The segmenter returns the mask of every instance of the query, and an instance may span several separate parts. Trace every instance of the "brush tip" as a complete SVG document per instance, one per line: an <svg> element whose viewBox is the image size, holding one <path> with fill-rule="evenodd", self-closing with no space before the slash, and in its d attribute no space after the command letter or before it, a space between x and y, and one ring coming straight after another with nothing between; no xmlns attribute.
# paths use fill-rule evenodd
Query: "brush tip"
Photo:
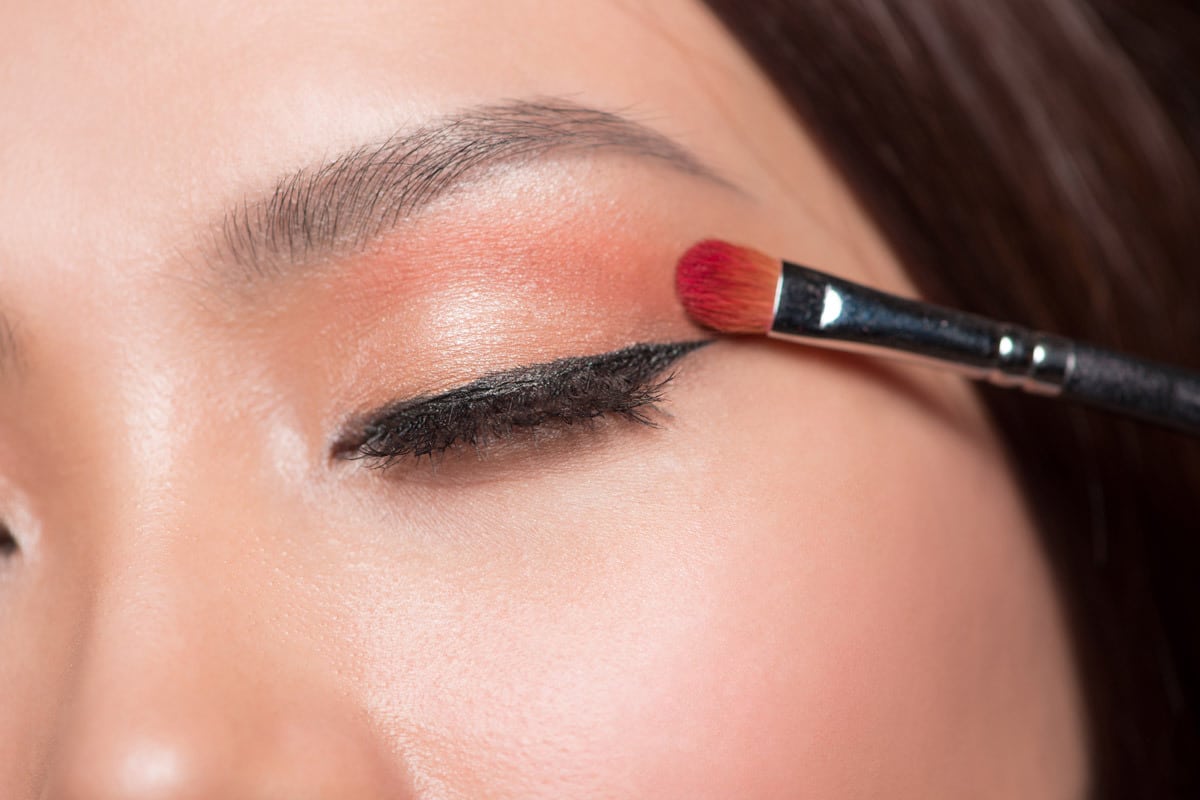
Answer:
<svg viewBox="0 0 1200 800"><path fill-rule="evenodd" d="M687 250L679 260L676 273L676 291L688 314L702 325L723 333L764 333L770 329L773 321L776 286L781 268L780 261L755 250L713 239L699 242Z"/></svg>

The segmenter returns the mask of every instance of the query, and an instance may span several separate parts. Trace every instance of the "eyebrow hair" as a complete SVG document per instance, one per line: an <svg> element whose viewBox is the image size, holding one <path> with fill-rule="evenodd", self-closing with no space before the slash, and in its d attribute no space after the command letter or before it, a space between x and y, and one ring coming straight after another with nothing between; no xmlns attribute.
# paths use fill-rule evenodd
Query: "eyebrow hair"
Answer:
<svg viewBox="0 0 1200 800"><path fill-rule="evenodd" d="M217 256L236 265L251 278L277 273L286 265L356 250L445 194L499 166L525 162L553 154L575 154L608 151L655 160L685 174L699 177L727 188L736 188L677 142L626 116L552 98L510 101L474 107L445 116L413 130L399 132L380 143L357 148L322 164L305 167L283 178L263 196L243 201L224 215L217 237Z"/></svg>

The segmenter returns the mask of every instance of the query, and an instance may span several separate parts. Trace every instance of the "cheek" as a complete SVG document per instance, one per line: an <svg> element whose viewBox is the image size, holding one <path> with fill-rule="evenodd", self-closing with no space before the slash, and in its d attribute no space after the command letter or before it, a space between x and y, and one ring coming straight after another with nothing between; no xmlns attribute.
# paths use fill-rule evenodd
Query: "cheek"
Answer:
<svg viewBox="0 0 1200 800"><path fill-rule="evenodd" d="M451 776L463 792L498 796L786 796L805 786L819 797L920 791L946 763L967 764L1003 714L986 706L989 682L1008 682L997 643L1011 648L1051 602L1019 505L1006 487L998 457L912 404L826 362L779 361L748 348L732 359L714 349L710 360L698 360L674 389L670 430L628 454L519 484L474 486L420 524L433 531L420 562L405 560L403 585L385 568L371 578L372 592L348 595L352 646L373 713L430 781Z"/></svg>
<svg viewBox="0 0 1200 800"><path fill-rule="evenodd" d="M1070 680L1051 582L1033 530L1003 460L958 381L933 374L928 381L907 386L838 359L797 353L794 349L760 354L744 350L713 374L716 395L740 398L723 422L735 442L715 445L704 462L710 500L740 510L709 588L720 600L709 629L718 648L709 670L725 706L705 709L697 715L732 721L712 745L727 751L732 763L749 763L776 790L805 785L817 796L922 796L954 794L955 781L996 774L996 743L1028 740L1030 709L1049 698L1059 712L1069 706ZM1033 676L1046 662L1060 672Z"/></svg>

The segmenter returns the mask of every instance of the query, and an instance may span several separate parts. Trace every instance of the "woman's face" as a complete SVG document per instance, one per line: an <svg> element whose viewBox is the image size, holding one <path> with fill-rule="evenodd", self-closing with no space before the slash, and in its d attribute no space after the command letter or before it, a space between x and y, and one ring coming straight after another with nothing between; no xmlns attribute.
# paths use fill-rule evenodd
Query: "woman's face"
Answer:
<svg viewBox="0 0 1200 800"><path fill-rule="evenodd" d="M683 354L658 346L584 361L634 345L701 341L673 295L674 260L695 239L717 235L902 293L912 288L849 192L728 35L695 2L310 2L298 4L24 2L0 26L0 302L6 320L0 386L0 511L13 537L0 568L0 796L7 798L569 798L1064 796L1079 787L1085 765L1074 680L1051 583L1012 476L971 392L957 380L764 341L723 341ZM363 444L396 452L361 459Z"/></svg>

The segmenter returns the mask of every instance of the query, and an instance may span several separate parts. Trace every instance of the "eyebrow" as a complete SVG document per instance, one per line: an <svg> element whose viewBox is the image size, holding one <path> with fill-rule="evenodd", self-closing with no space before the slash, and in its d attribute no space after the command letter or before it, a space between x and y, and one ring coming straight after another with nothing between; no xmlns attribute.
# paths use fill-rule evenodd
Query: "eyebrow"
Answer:
<svg viewBox="0 0 1200 800"><path fill-rule="evenodd" d="M213 255L249 279L279 274L289 266L359 250L404 219L415 215L435 200L500 166L524 163L554 155L585 155L604 151L652 160L682 173L731 189L737 188L676 141L627 116L552 98L482 105L455 112L414 129L396 133L383 142L356 148L324 163L308 166L278 180L265 194L245 199L226 212L218 227Z"/></svg>
<svg viewBox="0 0 1200 800"><path fill-rule="evenodd" d="M283 275L292 267L360 250L404 219L416 215L435 200L501 166L520 164L556 155L583 156L603 152L648 160L728 190L743 191L681 144L626 114L584 106L562 98L538 98L472 106L395 134L380 142L357 147L321 163L305 166L275 181L265 192L251 193L224 212L201 247L201 262L222 268L230 265L235 276L250 281ZM14 326L0 313L0 377L21 367L20 343Z"/></svg>

